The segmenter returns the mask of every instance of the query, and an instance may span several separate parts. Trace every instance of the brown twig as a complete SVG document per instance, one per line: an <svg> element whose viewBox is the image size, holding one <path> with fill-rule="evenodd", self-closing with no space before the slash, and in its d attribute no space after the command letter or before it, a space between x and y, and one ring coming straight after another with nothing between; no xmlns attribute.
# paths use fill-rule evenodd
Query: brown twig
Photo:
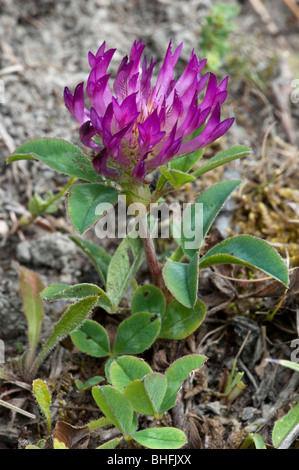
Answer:
<svg viewBox="0 0 299 470"><path fill-rule="evenodd" d="M299 7L295 2L294 0L283 0L284 2L291 11L298 21L299 21Z"/></svg>

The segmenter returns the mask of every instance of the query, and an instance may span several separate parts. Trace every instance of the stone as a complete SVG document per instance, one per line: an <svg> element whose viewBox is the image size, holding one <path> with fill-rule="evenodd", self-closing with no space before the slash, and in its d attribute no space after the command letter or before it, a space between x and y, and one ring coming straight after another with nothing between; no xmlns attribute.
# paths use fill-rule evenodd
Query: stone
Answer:
<svg viewBox="0 0 299 470"><path fill-rule="evenodd" d="M249 421L253 420L257 410L253 407L246 407L242 410L241 417L242 421Z"/></svg>
<svg viewBox="0 0 299 470"><path fill-rule="evenodd" d="M36 267L43 266L49 267L55 269L61 270L67 265L69 260L77 253L77 249L75 245L68 237L68 236L59 232L55 232L31 241L25 241L18 244L16 256L18 261L21 263L31 264Z"/></svg>

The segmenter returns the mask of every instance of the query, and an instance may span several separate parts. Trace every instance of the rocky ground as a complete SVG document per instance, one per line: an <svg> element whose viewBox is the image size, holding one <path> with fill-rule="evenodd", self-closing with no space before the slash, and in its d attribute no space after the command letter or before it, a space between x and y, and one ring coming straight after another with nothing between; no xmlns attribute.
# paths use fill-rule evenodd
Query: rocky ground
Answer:
<svg viewBox="0 0 299 470"><path fill-rule="evenodd" d="M298 78L299 51L298 19L284 1L266 1L240 1L241 12L236 21L238 26L231 36L234 61L225 62L216 74L220 80L230 73L229 95L223 110L223 117L236 116L236 122L230 132L207 151L207 156L233 145L248 145L253 149L250 158L229 165L209 178L175 196L180 200L191 200L205 185L224 179L240 177L245 181L241 189L224 209L216 225L221 237L231 233L250 233L264 238L273 243L294 271L293 284L272 322L264 322L266 314L275 310L284 292L267 288L261 295L254 283L243 284L228 279L243 273L228 267L212 272L202 281L200 295L208 307L208 315L201 329L181 344L171 344L151 356L157 370L164 370L167 364L184 353L201 352L210 358L204 369L186 382L178 405L168 420L188 434L190 448L237 448L255 423L259 423L258 430L270 446L273 423L293 405L292 397L298 393L298 373L264 362L265 357L290 359L292 340L298 338L298 282L295 275L299 260L298 245L299 228L298 151L298 126L299 108L294 79ZM23 314L16 269L13 261L36 271L46 286L54 282L69 283L94 281L95 274L84 256L67 236L74 231L66 217L63 203L55 214L42 217L27 229L17 223L26 212L29 200L34 193L57 192L68 180L40 163L23 161L6 166L6 158L23 142L40 137L59 137L79 144L76 127L63 102L63 87L71 88L87 78L89 70L87 58L88 50L95 52L104 39L109 48L118 48L110 67L113 76L120 60L129 50L134 40L141 38L151 56L162 61L170 37L176 47L182 40L185 45L177 68L183 70L193 48L200 54L199 45L203 21L214 0L182 0L75 0L27 0L0 0L0 337L5 343L6 363L26 349L26 320ZM91 361L86 365L81 355L73 352L68 343L59 346L40 373L50 384L54 401L54 421L62 419L74 425L81 425L97 417L92 399L77 392L74 378L86 379L102 368L102 364ZM0 406L0 448L18 448L44 434L43 418L33 421ZM219 394L224 378L239 351L238 369L244 371L245 390L232 404L224 403ZM30 392L0 381L0 397L39 415ZM61 309L60 303L46 307L41 340L46 338ZM150 281L146 265L140 271L140 282ZM95 445L108 436L101 434L95 437ZM105 249L113 251L115 244L109 241ZM92 241L95 236L91 231L85 236Z"/></svg>

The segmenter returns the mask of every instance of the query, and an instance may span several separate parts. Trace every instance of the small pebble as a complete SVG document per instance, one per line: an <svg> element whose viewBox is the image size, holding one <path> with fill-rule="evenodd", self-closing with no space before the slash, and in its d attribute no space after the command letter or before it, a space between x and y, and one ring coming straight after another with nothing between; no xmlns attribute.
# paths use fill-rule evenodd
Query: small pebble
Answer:
<svg viewBox="0 0 299 470"><path fill-rule="evenodd" d="M7 235L7 234L9 230L8 224L5 221L1 220L0 221L0 236L4 236Z"/></svg>
<svg viewBox="0 0 299 470"><path fill-rule="evenodd" d="M241 416L242 421L251 421L256 413L256 409L253 407L245 407L242 412L240 418Z"/></svg>

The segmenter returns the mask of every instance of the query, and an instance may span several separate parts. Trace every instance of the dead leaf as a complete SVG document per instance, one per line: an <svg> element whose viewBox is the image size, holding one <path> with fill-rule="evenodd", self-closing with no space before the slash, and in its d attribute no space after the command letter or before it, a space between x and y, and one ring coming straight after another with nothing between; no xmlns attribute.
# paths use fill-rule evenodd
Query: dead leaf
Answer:
<svg viewBox="0 0 299 470"><path fill-rule="evenodd" d="M266 286L260 289L258 289L254 292L243 295L242 298L253 297L281 297L284 293L286 288L281 283L277 281L273 281ZM287 295L293 295L299 293L299 267L295 267L295 268L291 270L289 276L290 280L289 287L287 291Z"/></svg>
<svg viewBox="0 0 299 470"><path fill-rule="evenodd" d="M220 292L229 297L233 297L237 295L237 292L231 281L222 277L217 276L217 269L215 269L215 275L213 275L211 281Z"/></svg>
<svg viewBox="0 0 299 470"><path fill-rule="evenodd" d="M212 282L212 277L210 276L208 277L203 277L200 279L199 292L199 297L204 303L207 307L215 307L222 304L228 300L228 296L215 287L215 283ZM234 295L231 294L229 297L229 304L234 296Z"/></svg>
<svg viewBox="0 0 299 470"><path fill-rule="evenodd" d="M198 424L198 417L194 418L191 414L191 416L187 416L186 421L186 423L184 427L184 431L187 437L188 444L188 448L193 449L203 449L203 443L201 437L200 437L197 424Z"/></svg>
<svg viewBox="0 0 299 470"><path fill-rule="evenodd" d="M225 369L221 375L219 383L219 393L224 393L225 390L227 385L230 373L228 368L225 368Z"/></svg>
<svg viewBox="0 0 299 470"><path fill-rule="evenodd" d="M77 449L86 449L88 445L90 436L90 432L88 426L73 426L63 421L59 421L54 430L53 440L54 442L54 447L58 448Z"/></svg>
<svg viewBox="0 0 299 470"><path fill-rule="evenodd" d="M212 230L212 231L207 237L203 246L203 248L201 251L201 255L203 255L209 250L219 243L219 242L223 241L224 237L222 236L220 231L216 228Z"/></svg>
<svg viewBox="0 0 299 470"><path fill-rule="evenodd" d="M154 369L157 371L163 371L169 367L169 362L167 359L166 349L160 349L159 351L155 351L154 354L153 361Z"/></svg>

